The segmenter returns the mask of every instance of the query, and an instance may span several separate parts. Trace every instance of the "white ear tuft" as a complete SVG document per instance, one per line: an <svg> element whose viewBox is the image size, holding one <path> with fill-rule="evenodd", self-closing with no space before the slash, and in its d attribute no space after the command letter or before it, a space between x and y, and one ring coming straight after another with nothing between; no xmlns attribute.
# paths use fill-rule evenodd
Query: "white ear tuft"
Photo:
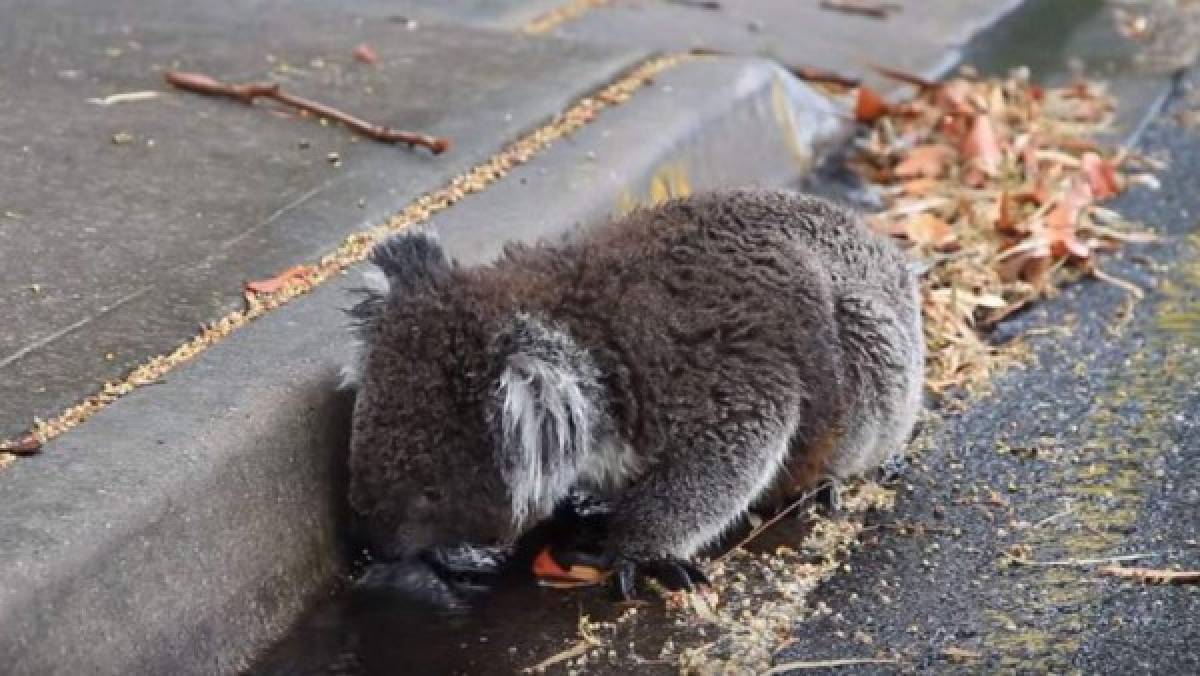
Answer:
<svg viewBox="0 0 1200 676"><path fill-rule="evenodd" d="M362 297L348 312L352 319L352 340L350 348L351 353L340 371L341 380L338 386L339 390L357 390L361 383L371 336L375 329L384 301L390 292L390 283L383 270L372 264L363 273L363 285L355 291Z"/></svg>
<svg viewBox="0 0 1200 676"><path fill-rule="evenodd" d="M497 459L511 496L514 526L520 529L531 519L547 515L576 481L581 467L591 451L598 388L593 367L585 352L579 350L565 333L544 327L526 317L518 318L518 327L508 336L510 350L505 357L505 366L497 381L492 424L498 437Z"/></svg>

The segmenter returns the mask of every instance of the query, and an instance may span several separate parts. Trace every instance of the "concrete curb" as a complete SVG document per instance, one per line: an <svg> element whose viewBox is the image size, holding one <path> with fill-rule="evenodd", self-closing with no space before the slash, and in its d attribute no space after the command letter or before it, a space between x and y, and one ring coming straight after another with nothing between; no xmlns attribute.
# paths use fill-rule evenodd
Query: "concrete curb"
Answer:
<svg viewBox="0 0 1200 676"><path fill-rule="evenodd" d="M165 383L136 391L49 445L42 456L11 467L0 480L0 612L0 660L7 673L208 673L235 671L289 626L306 605L332 583L344 560L339 549L342 516L341 483L349 398L335 393L336 370L346 347L341 309L358 275L350 275L270 314L171 374ZM770 62L747 59L699 59L677 66L631 100L550 149L489 190L446 211L435 220L448 253L466 264L490 260L503 240L551 237L606 215L672 195L726 185L779 185L808 172L824 149L842 140L847 130L831 104Z"/></svg>

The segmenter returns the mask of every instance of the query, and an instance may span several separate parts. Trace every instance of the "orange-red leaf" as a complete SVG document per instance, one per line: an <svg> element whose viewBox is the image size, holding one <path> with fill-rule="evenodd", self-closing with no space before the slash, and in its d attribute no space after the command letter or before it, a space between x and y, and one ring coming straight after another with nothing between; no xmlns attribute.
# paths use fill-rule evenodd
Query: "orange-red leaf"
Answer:
<svg viewBox="0 0 1200 676"><path fill-rule="evenodd" d="M907 153L902 161L894 167L893 174L898 178L906 179L919 178L937 178L943 174L948 163L953 155L952 149L946 146L938 144L925 144L913 148Z"/></svg>
<svg viewBox="0 0 1200 676"><path fill-rule="evenodd" d="M608 572L590 566L574 565L564 569L553 556L547 546L541 550L535 558L532 565L532 571L540 585L558 588L569 588L599 585L606 579Z"/></svg>
<svg viewBox="0 0 1200 676"><path fill-rule="evenodd" d="M1083 155L1081 162L1081 169L1088 182L1092 194L1096 200L1106 200L1119 194L1123 191L1122 178L1118 172L1115 163L1110 159L1101 158L1097 153L1089 152Z"/></svg>
<svg viewBox="0 0 1200 676"><path fill-rule="evenodd" d="M989 116L985 114L980 114L975 117L970 131L964 140L962 149L964 158L989 175L995 175L999 170L1003 160L1003 153L997 133Z"/></svg>
<svg viewBox="0 0 1200 676"><path fill-rule="evenodd" d="M378 55L373 48L364 43L357 46L353 52L354 58L363 63L373 65L378 63L379 59Z"/></svg>
<svg viewBox="0 0 1200 676"><path fill-rule="evenodd" d="M880 95L869 87L860 86L858 94L855 111L855 119L860 122L867 123L872 123L886 115L889 109L888 105Z"/></svg>
<svg viewBox="0 0 1200 676"><path fill-rule="evenodd" d="M1007 234L1018 234L1016 219L1014 212L1016 208L1011 197L1007 191L1003 191L999 199L997 221L995 226L997 231Z"/></svg>
<svg viewBox="0 0 1200 676"><path fill-rule="evenodd" d="M313 266L305 265L296 265L271 278L247 282L244 290L258 294L273 294L313 274L316 270Z"/></svg>
<svg viewBox="0 0 1200 676"><path fill-rule="evenodd" d="M937 179L929 177L922 177L905 181L901 187L905 195L911 197L926 197L942 184Z"/></svg>
<svg viewBox="0 0 1200 676"><path fill-rule="evenodd" d="M911 217L899 225L904 236L920 245L939 251L948 251L955 250L958 246L957 239L950 225L942 219L928 212L924 212Z"/></svg>

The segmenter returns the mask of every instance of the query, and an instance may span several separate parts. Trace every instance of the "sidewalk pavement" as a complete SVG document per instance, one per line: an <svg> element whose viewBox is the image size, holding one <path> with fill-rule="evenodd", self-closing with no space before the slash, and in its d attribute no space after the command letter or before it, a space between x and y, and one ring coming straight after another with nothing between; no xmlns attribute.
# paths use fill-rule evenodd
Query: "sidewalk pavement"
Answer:
<svg viewBox="0 0 1200 676"><path fill-rule="evenodd" d="M547 122L654 54L696 47L738 54L689 60L630 86L628 99L465 202L442 211L433 225L447 225L447 249L464 261L486 261L501 239L548 237L635 205L701 189L740 184L780 185L798 179L847 131L846 118L786 71L809 64L855 75L877 61L932 77L952 64L964 40L1013 3L947 0L902 1L903 11L883 21L821 10L803 2L722 3L717 11L664 2L493 2L298 2L235 0L207 3L0 0L0 278L0 438L15 436L147 360L172 349L243 303L242 283L319 259L352 234L385 221L422 195L453 182L523 137L540 149ZM111 672L236 668L281 632L338 570L340 452L345 448L345 402L332 394L345 289L353 278L336 280L268 315L46 445L42 454L0 468L0 653L18 674L88 665ZM161 80L166 68L199 71L232 82L266 80L377 122L452 138L455 146L443 156L358 139L347 130L275 109L172 91ZM153 90L154 97L104 106L88 100ZM374 65L353 58L360 43L380 55Z"/></svg>

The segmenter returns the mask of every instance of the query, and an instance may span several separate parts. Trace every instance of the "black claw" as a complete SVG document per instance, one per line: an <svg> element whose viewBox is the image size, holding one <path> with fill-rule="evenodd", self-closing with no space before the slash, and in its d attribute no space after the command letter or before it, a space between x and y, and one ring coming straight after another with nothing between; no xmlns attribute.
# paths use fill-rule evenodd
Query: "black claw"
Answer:
<svg viewBox="0 0 1200 676"><path fill-rule="evenodd" d="M635 561L628 559L620 559L614 567L615 592L621 600L630 600L635 598L637 577L641 576L653 578L670 591L682 591L693 592L702 587L710 586L709 581L704 573L695 565L688 561L666 558L643 561Z"/></svg>
<svg viewBox="0 0 1200 676"><path fill-rule="evenodd" d="M624 559L618 561L614 568L614 579L615 581L614 590L619 600L624 601L634 600L636 595L636 590L637 564L630 560Z"/></svg>

